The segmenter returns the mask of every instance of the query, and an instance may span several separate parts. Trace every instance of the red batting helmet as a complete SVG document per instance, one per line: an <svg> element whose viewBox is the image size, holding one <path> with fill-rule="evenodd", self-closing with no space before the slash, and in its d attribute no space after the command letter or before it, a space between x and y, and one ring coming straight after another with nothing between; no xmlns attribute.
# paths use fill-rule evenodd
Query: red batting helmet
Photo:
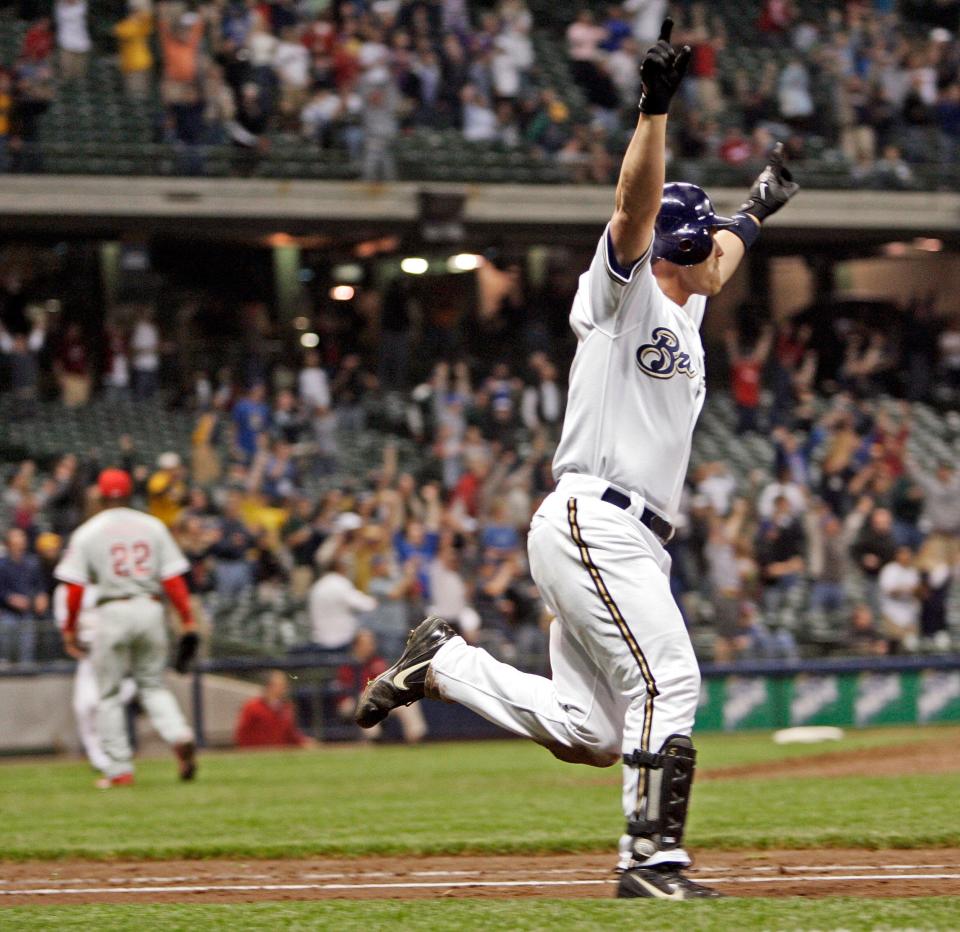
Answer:
<svg viewBox="0 0 960 932"><path fill-rule="evenodd" d="M106 499L128 498L132 492L132 483L130 475L125 470L114 468L109 468L102 471L98 478L98 486L101 496Z"/></svg>

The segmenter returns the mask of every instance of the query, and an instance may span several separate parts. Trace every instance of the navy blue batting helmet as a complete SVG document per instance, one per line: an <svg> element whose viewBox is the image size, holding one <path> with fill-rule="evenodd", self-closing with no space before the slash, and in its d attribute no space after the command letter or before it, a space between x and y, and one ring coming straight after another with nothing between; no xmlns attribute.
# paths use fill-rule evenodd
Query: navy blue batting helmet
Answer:
<svg viewBox="0 0 960 932"><path fill-rule="evenodd" d="M707 259L713 248L711 232L715 229L733 225L737 221L717 215L707 194L697 185L680 182L664 184L661 208L656 220L652 258L666 260L682 266L692 266Z"/></svg>

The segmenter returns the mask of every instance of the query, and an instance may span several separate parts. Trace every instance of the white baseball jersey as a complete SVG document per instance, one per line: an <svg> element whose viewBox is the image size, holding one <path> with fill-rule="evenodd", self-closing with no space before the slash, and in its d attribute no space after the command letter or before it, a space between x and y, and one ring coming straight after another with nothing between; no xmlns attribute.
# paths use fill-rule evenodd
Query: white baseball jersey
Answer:
<svg viewBox="0 0 960 932"><path fill-rule="evenodd" d="M673 521L679 503L691 449L693 430L705 397L704 352L699 332L707 298L694 294L682 308L661 292L649 264L650 250L629 269L620 267L615 257L608 224L588 271L582 274L569 319L579 343L570 373L569 394L562 434L552 467L556 480L566 472L598 477L623 490L638 492L653 510Z"/></svg>
<svg viewBox="0 0 960 932"><path fill-rule="evenodd" d="M125 507L106 509L82 524L71 537L67 551L55 571L56 579L85 586L94 582L99 586L101 600L120 599L143 595L153 596L160 594L162 581L186 573L190 566L166 527L158 518Z"/></svg>
<svg viewBox="0 0 960 932"><path fill-rule="evenodd" d="M77 623L78 639L81 645L88 648L92 645L98 620L97 603L99 596L99 590L94 584L85 587ZM68 615L67 600L67 587L59 584L54 591L52 601L53 617L59 629L65 629Z"/></svg>

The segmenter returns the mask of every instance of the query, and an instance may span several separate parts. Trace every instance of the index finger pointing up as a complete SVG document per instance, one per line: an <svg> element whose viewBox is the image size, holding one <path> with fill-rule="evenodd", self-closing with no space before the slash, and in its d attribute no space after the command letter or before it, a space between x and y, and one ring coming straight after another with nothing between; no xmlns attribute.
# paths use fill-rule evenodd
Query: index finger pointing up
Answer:
<svg viewBox="0 0 960 932"><path fill-rule="evenodd" d="M660 41L670 42L673 25L673 19L669 16L664 19L659 37Z"/></svg>

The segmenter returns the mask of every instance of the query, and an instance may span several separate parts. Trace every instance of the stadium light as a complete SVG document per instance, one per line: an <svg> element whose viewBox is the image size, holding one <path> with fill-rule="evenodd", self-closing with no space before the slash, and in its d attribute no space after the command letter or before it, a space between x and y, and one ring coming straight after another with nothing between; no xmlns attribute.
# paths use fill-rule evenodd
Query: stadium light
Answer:
<svg viewBox="0 0 960 932"><path fill-rule="evenodd" d="M403 272L413 275L420 275L426 273L430 265L426 259L419 257L409 257L401 260L400 267Z"/></svg>
<svg viewBox="0 0 960 932"><path fill-rule="evenodd" d="M901 257L906 255L908 251L908 247L906 243L902 242L889 242L883 245L882 250L883 254L889 257Z"/></svg>
<svg viewBox="0 0 960 932"><path fill-rule="evenodd" d="M355 289L350 285L337 285L330 289L329 295L332 300L339 301L349 301L355 296Z"/></svg>
<svg viewBox="0 0 960 932"><path fill-rule="evenodd" d="M934 238L916 238L914 241L915 248L925 251L932 252L940 252L943 248L943 244L942 240Z"/></svg>
<svg viewBox="0 0 960 932"><path fill-rule="evenodd" d="M298 330L305 331L309 325L309 319L305 316L299 316L293 319L292 324L293 327Z"/></svg>
<svg viewBox="0 0 960 932"><path fill-rule="evenodd" d="M319 336L313 332L309 332L302 334L300 341L301 345L305 348L311 349L317 347L319 344Z"/></svg>
<svg viewBox="0 0 960 932"><path fill-rule="evenodd" d="M455 255L448 258L447 263L448 272L464 272L473 271L481 267L484 261L481 255L464 253Z"/></svg>

